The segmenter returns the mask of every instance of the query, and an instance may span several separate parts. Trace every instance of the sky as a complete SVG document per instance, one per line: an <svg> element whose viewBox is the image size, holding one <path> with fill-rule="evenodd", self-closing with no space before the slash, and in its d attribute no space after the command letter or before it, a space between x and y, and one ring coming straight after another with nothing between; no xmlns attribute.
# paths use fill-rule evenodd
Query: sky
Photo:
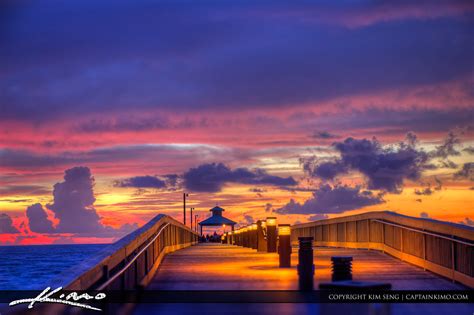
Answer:
<svg viewBox="0 0 474 315"><path fill-rule="evenodd" d="M188 204L203 221L216 204L226 209L224 215L242 225L270 216L276 216L279 222L292 224L364 212L386 210L412 216L474 226L474 14L473 1L258 1L111 1L7 0L0 3L0 245L80 243L110 243L133 230L161 212L182 221L182 193L189 193Z"/></svg>

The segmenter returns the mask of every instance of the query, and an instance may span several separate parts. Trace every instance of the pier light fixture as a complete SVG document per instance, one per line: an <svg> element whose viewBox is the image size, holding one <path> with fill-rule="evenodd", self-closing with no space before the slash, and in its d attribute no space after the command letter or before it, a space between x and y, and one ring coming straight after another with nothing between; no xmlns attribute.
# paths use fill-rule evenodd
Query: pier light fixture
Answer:
<svg viewBox="0 0 474 315"><path fill-rule="evenodd" d="M281 235L290 235L291 233L290 225L288 224L280 224L278 227L278 234Z"/></svg>
<svg viewBox="0 0 474 315"><path fill-rule="evenodd" d="M276 226L276 217L267 217L266 220L266 225L269 226Z"/></svg>

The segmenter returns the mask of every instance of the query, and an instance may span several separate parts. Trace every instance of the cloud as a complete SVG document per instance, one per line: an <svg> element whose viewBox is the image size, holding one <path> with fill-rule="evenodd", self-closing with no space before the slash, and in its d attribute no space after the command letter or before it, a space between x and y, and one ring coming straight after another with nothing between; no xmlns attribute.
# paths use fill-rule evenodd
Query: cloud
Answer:
<svg viewBox="0 0 474 315"><path fill-rule="evenodd" d="M433 189L432 191L431 187L427 187L425 188L420 190L416 189L414 191L415 194L418 195L431 195L433 193Z"/></svg>
<svg viewBox="0 0 474 315"><path fill-rule="evenodd" d="M313 215L308 218L309 221L315 221L327 219L329 218L328 215L319 213L314 215Z"/></svg>
<svg viewBox="0 0 474 315"><path fill-rule="evenodd" d="M48 219L47 214L40 203L36 203L26 208L26 214L28 218L29 223L29 227L32 232L43 233L55 233L55 229L52 222Z"/></svg>
<svg viewBox="0 0 474 315"><path fill-rule="evenodd" d="M363 190L359 187L350 187L346 185L341 185L331 186L326 184L321 186L313 192L313 197L301 204L292 199L284 206L275 210L276 213L285 214L314 214L341 213L350 210L358 209L366 206L384 203L384 201L381 195L374 195L371 191Z"/></svg>
<svg viewBox="0 0 474 315"><path fill-rule="evenodd" d="M319 163L317 159L313 158L305 158L301 160L303 169L313 177L317 177L326 180L330 180L334 179L337 175L347 173L349 170L348 166L343 163L342 161L338 160L337 161L321 162Z"/></svg>
<svg viewBox="0 0 474 315"><path fill-rule="evenodd" d="M261 193L267 192L267 190L262 188L250 188L249 190L250 192Z"/></svg>
<svg viewBox="0 0 474 315"><path fill-rule="evenodd" d="M327 131L317 131L313 133L312 138L319 139L332 139L340 137Z"/></svg>
<svg viewBox="0 0 474 315"><path fill-rule="evenodd" d="M255 222L253 217L250 215L244 215L244 217L242 221L240 223L244 225L249 225Z"/></svg>
<svg viewBox="0 0 474 315"><path fill-rule="evenodd" d="M455 173L454 176L455 179L469 179L470 181L474 181L474 162L463 163L462 169Z"/></svg>
<svg viewBox="0 0 474 315"><path fill-rule="evenodd" d="M60 220L57 226L57 232L64 233L101 232L103 232L104 227L100 222L100 218L93 206L95 199L93 190L94 180L88 167L74 167L65 171L64 181L54 184L53 195L54 199L52 204L48 204L47 207L54 212L55 217Z"/></svg>
<svg viewBox="0 0 474 315"><path fill-rule="evenodd" d="M15 234L19 233L19 230L13 226L13 222L11 218L8 214L4 213L3 213L1 214L0 215L0 234Z"/></svg>
<svg viewBox="0 0 474 315"><path fill-rule="evenodd" d="M123 187L146 188L154 188L158 189L165 188L167 183L163 180L155 176L151 176L147 175L145 176L137 176L114 182L114 186L119 187Z"/></svg>
<svg viewBox="0 0 474 315"><path fill-rule="evenodd" d="M432 157L438 157L443 159L447 159L450 156L459 156L460 154L459 150L456 147L460 145L461 142L457 135L452 131L450 131L444 141L442 145L436 147L436 148L433 152L429 152Z"/></svg>
<svg viewBox="0 0 474 315"><path fill-rule="evenodd" d="M26 210L26 214L28 218L30 231L41 233L69 233L80 234L81 236L90 235L98 237L104 237L108 236L113 237L125 234L137 228L137 224L126 223L117 229L104 225L100 221L100 217L97 213L93 205L95 201L94 193L93 189L94 185L94 179L88 167L79 166L65 170L64 181L56 183L53 190L53 203L46 205L53 212L55 218L59 221L55 228L52 222L48 219L47 214L42 205L38 203L30 206Z"/></svg>
<svg viewBox="0 0 474 315"><path fill-rule="evenodd" d="M233 170L222 163L211 163L209 164L203 164L195 168L192 168L183 174L184 186L189 190L199 192L218 192L222 190L223 186L227 183L234 183L256 185L292 186L297 184L295 180L291 177L281 177L268 174L267 172L261 169L250 170L246 168L237 168Z"/></svg>
<svg viewBox="0 0 474 315"><path fill-rule="evenodd" d="M159 161L173 159L186 162L190 165L202 156L206 157L223 153L223 148L216 146L201 144L134 144L132 145L120 145L96 147L94 149L80 150L74 150L59 152L54 151L50 153L36 152L32 150L0 149L0 167L15 169L28 170L42 168L56 168L60 166L68 167L73 165L107 163L125 163L131 160L135 162L140 161L148 164L152 161ZM233 152L225 152L230 155Z"/></svg>
<svg viewBox="0 0 474 315"><path fill-rule="evenodd" d="M270 203L266 203L265 206L265 212L272 212L273 210L273 205Z"/></svg>
<svg viewBox="0 0 474 315"><path fill-rule="evenodd" d="M471 219L466 217L463 221L459 221L459 223L465 225L470 226L474 226L474 220Z"/></svg>
<svg viewBox="0 0 474 315"><path fill-rule="evenodd" d="M474 148L473 146L469 146L469 147L463 149L462 151L466 152L471 155L473 155L474 153Z"/></svg>
<svg viewBox="0 0 474 315"><path fill-rule="evenodd" d="M426 169L428 160L428 154L423 151L416 149L413 136L409 135L406 142L402 142L397 146L385 148L374 138L372 140L348 138L341 142L336 142L332 145L339 153L341 157L334 161L324 162L320 162L316 159L309 159L305 161L303 167L310 176L320 178L327 180L334 179L337 175L347 173L352 170L357 171L364 175L367 180L367 185L369 189L376 189L394 193L400 193L403 187L403 183L405 179L416 181L421 177L422 171Z"/></svg>
<svg viewBox="0 0 474 315"><path fill-rule="evenodd" d="M2 8L8 18L4 19L1 47L3 78L0 97L3 101L2 119L47 120L67 116L76 117L93 112L110 113L110 109L127 110L133 107L142 110L158 108L184 111L221 110L262 107L267 108L320 101L344 95L353 95L375 90L397 89L402 86L423 85L470 75L471 51L470 20L462 17L472 9L472 5L382 4L361 3L357 5L324 3L306 6L301 5L234 3L231 10L224 3L183 6L179 3L116 3L109 0L98 6L94 1L83 1L79 4L70 3L44 7L33 3ZM126 121L88 127L94 130L129 130L161 127L160 123L152 122L138 123ZM364 25L360 28L342 27L348 25ZM35 51L35 58L27 58L31 51ZM442 19L445 15L456 18Z"/></svg>
<svg viewBox="0 0 474 315"><path fill-rule="evenodd" d="M25 195L29 196L38 195L43 195L50 192L51 191L47 189L42 186L36 185L8 185L10 186L1 187L0 190L0 196L6 196Z"/></svg>
<svg viewBox="0 0 474 315"><path fill-rule="evenodd" d="M420 215L421 218L431 218L427 212L421 212Z"/></svg>

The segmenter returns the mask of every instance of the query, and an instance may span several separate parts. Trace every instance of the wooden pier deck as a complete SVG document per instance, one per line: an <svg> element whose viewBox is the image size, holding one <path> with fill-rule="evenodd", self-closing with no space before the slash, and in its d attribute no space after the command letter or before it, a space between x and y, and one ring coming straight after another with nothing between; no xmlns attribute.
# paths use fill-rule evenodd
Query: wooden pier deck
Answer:
<svg viewBox="0 0 474 315"><path fill-rule="evenodd" d="M167 290L298 290L298 281L296 269L297 261L297 252L293 250L291 268L278 268L278 255L274 253L259 253L252 249L222 244L204 243L175 252L166 257L159 268L148 289ZM315 278L315 288L322 282L331 282L331 256L345 255L353 256L353 280L387 282L391 283L394 290L420 290L431 289L448 290L465 289L465 287L427 271L394 258L379 251L354 249L334 248L318 248L314 250Z"/></svg>
<svg viewBox="0 0 474 315"><path fill-rule="evenodd" d="M274 253L259 253L251 249L230 245L206 243L194 246L172 253L165 258L147 289L156 290L298 290L298 281L296 269L297 261L297 253L293 249L292 268L278 268L278 255ZM353 256L353 280L387 282L392 284L394 290L448 290L467 289L462 285L458 284L417 267L401 261L379 251L336 248L316 248L315 253L315 289L322 282L330 281L331 274L330 265L330 256L347 255ZM334 313L334 309L325 309L328 305L307 304L195 304L181 303L183 304L140 304L136 310L137 314L156 312L163 314L215 314L219 313L234 314L319 314ZM420 310L426 311L432 314L447 314L455 310L472 314L474 306L465 304L392 304L384 306L372 314L419 314ZM345 304L351 315L351 310L358 314L364 314L366 309L361 310L364 306L352 304ZM336 306L338 311L343 311L344 305Z"/></svg>

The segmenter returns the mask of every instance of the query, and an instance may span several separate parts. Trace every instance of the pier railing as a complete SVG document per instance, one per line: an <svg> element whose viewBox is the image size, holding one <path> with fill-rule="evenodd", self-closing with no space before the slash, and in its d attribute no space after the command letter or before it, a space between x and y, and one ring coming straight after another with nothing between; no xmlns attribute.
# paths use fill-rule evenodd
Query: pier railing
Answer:
<svg viewBox="0 0 474 315"><path fill-rule="evenodd" d="M149 283L163 258L168 253L197 243L198 239L197 233L181 223L166 215L157 215L150 222L116 242L108 246L94 257L78 266L75 266L73 279L69 281L67 285L61 284L66 290L105 290L109 289L116 290L129 290L145 286Z"/></svg>
<svg viewBox="0 0 474 315"><path fill-rule="evenodd" d="M295 225L291 227L292 242L296 242L300 236L313 236L315 246L341 247L352 248L362 248L380 250L395 257L466 285L474 288L474 228L451 223L405 216L384 210L383 212L372 212L318 221Z"/></svg>

